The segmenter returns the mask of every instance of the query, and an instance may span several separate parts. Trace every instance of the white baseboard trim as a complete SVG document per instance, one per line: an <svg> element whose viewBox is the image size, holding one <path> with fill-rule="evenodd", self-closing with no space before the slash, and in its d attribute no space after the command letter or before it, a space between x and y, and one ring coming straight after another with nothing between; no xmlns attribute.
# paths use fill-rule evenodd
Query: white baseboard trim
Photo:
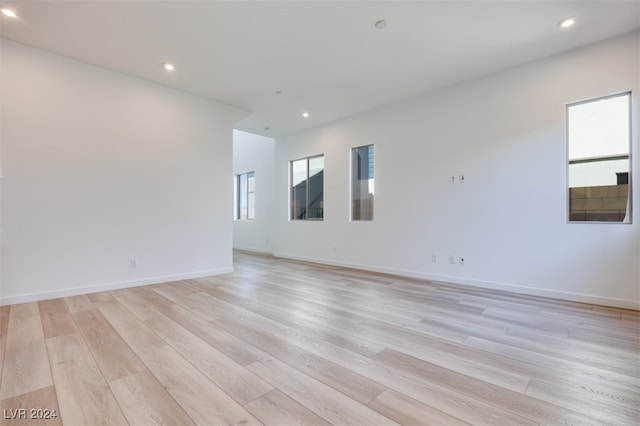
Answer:
<svg viewBox="0 0 640 426"><path fill-rule="evenodd" d="M157 284L188 279L200 278L209 276L226 274L234 272L233 267L223 268L163 276L151 277L128 281L106 283L82 287L78 287L33 293L13 296L0 297L0 306L39 301L57 298L115 290L153 284Z"/></svg>
<svg viewBox="0 0 640 426"><path fill-rule="evenodd" d="M238 250L257 253L273 255L274 254L272 250L263 249L245 246L234 246L233 248L234 250Z"/></svg>
<svg viewBox="0 0 640 426"><path fill-rule="evenodd" d="M589 304L605 306L640 311L640 301L612 298L594 295L543 289L491 281L477 280L462 277L434 274L427 274L421 272L346 262L330 259L317 258L301 256L286 253L274 252L274 257L310 262L388 274L431 281L504 291L508 292Z"/></svg>

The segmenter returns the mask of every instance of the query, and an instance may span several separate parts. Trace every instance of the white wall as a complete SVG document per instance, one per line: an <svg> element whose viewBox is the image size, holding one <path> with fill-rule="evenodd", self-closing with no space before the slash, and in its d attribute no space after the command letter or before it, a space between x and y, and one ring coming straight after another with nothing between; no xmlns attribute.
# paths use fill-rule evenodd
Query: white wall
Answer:
<svg viewBox="0 0 640 426"><path fill-rule="evenodd" d="M234 130L233 147L233 175L254 171L255 175L256 195L256 216L254 220L242 220L234 221L233 232L233 248L272 253L272 240L274 201L274 139L245 132Z"/></svg>
<svg viewBox="0 0 640 426"><path fill-rule="evenodd" d="M232 271L232 191L230 183L232 155L232 125L246 113L205 99L2 40L2 228L2 278L0 303L5 304L169 280ZM130 259L137 259L137 269L130 268Z"/></svg>
<svg viewBox="0 0 640 426"><path fill-rule="evenodd" d="M527 293L639 309L639 218L638 143L639 33L631 34L481 78L278 140L275 155L276 178L275 255ZM566 168L565 105L569 103L633 89L633 197L635 204L632 224L566 224ZM290 160L323 153L325 157L325 220L321 222L288 221L287 165ZM349 223L349 149L374 142L376 151L375 218L374 222ZM448 264L448 255L465 256L465 266ZM467 180L461 184L449 184L448 176L464 174ZM431 254L440 255L440 262L431 263Z"/></svg>

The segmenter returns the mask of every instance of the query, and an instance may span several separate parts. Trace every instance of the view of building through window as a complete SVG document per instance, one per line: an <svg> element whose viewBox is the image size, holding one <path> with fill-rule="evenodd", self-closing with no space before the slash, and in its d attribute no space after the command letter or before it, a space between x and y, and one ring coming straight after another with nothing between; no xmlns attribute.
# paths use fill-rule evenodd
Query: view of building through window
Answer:
<svg viewBox="0 0 640 426"><path fill-rule="evenodd" d="M374 182L374 145L368 145L351 149L351 220L355 221L362 220L373 220Z"/></svg>
<svg viewBox="0 0 640 426"><path fill-rule="evenodd" d="M630 191L630 93L626 93L568 105L567 110L568 132L568 174L569 196L569 221L578 221L631 222Z"/></svg>
<svg viewBox="0 0 640 426"><path fill-rule="evenodd" d="M324 216L324 155L292 161L290 165L291 195L291 220L322 220Z"/></svg>

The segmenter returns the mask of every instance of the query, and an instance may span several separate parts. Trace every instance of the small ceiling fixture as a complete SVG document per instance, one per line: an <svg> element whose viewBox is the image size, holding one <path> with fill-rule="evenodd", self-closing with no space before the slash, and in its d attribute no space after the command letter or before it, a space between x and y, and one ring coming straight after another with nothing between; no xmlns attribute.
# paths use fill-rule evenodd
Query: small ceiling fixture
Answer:
<svg viewBox="0 0 640 426"><path fill-rule="evenodd" d="M307 112L303 112L302 115L303 118L307 118L309 117L309 113Z"/></svg>
<svg viewBox="0 0 640 426"><path fill-rule="evenodd" d="M566 18L560 21L558 25L562 28L568 28L574 25L576 21L577 20L573 17L568 17L570 18Z"/></svg>
<svg viewBox="0 0 640 426"><path fill-rule="evenodd" d="M385 19L381 19L381 20L376 21L374 25L376 29L383 30L389 27L389 22Z"/></svg>
<svg viewBox="0 0 640 426"><path fill-rule="evenodd" d="M12 10L8 8L4 7L1 7L1 13L5 16L12 18L17 18L17 17L16 13Z"/></svg>
<svg viewBox="0 0 640 426"><path fill-rule="evenodd" d="M175 66L171 63L167 62L163 62L162 65L162 67L167 71L173 71L175 70Z"/></svg>

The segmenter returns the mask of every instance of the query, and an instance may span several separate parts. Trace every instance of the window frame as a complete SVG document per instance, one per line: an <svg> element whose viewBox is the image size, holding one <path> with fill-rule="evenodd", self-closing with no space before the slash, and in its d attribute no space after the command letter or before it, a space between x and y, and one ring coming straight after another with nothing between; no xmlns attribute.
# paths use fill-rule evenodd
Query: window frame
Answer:
<svg viewBox="0 0 640 426"><path fill-rule="evenodd" d="M633 224L633 196L632 177L634 172L633 167L633 91L628 90L569 103L565 104L566 146L566 156L565 160L566 168L566 181L565 185L566 191L566 223L571 225L578 224L601 224L608 225ZM571 206L570 165L588 162L601 161L608 159L625 159L625 156L629 163L627 202L627 209L625 219L620 221L592 220L589 221L571 220ZM628 97L628 140L627 144L628 148L628 155L614 155L575 160L570 160L570 141L569 108L581 105L624 96Z"/></svg>
<svg viewBox="0 0 640 426"><path fill-rule="evenodd" d="M255 171L236 174L234 180L234 192L235 198L234 207L234 220L236 221L255 220L255 193L256 195L255 186ZM246 217L243 217L243 211L242 204L243 200L246 204ZM250 186L248 181L253 178L253 191L249 190ZM253 209L250 208L250 194L253 194ZM243 177L246 177L246 188L243 189L242 181Z"/></svg>
<svg viewBox="0 0 640 426"><path fill-rule="evenodd" d="M325 156L324 153L300 158L289 161L289 180L288 191L289 195L288 200L288 220L291 222L298 222L311 221L320 222L324 220L324 206L322 209L322 217L316 218L309 218L308 215L310 204L310 191L309 187L310 169L310 161L321 157L323 160L322 170L324 174L325 166L324 160ZM294 212L294 199L295 201L294 192L293 179L294 175L293 168L294 164L301 161L305 161L306 167L306 176L303 182L306 182L305 189L305 218L296 218ZM324 203L324 175L323 177L323 205Z"/></svg>
<svg viewBox="0 0 640 426"><path fill-rule="evenodd" d="M375 143L370 143L368 144L352 147L349 152L349 181L349 222L373 222L375 217L374 210L374 201L375 197L372 197L371 206L371 217L366 219L358 218L354 218L354 207L355 201L354 197L355 173L358 173L354 169L354 155L357 155L357 151L358 149L371 147L373 155L373 163L371 166L371 171L373 176L372 180L375 182Z"/></svg>

